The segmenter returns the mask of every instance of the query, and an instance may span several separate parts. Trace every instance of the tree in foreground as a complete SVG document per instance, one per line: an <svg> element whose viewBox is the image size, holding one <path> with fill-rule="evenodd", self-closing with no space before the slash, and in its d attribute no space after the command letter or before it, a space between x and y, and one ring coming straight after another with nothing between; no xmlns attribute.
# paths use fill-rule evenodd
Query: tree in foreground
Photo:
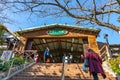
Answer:
<svg viewBox="0 0 120 80"><path fill-rule="evenodd" d="M31 14L35 14L39 16L39 17L43 17L52 16L61 17L66 16L71 17L76 20L76 24L80 24L83 23L88 24L92 24L98 25L102 27L106 27L114 30L118 32L120 31L120 28L118 24L114 23L115 22L111 20L115 20L117 23L118 16L119 18L120 10L120 0L12 0L8 0L4 3L7 4L9 4L13 6L17 13L18 12L23 12L27 11L31 13ZM115 19L112 19L113 18Z"/></svg>

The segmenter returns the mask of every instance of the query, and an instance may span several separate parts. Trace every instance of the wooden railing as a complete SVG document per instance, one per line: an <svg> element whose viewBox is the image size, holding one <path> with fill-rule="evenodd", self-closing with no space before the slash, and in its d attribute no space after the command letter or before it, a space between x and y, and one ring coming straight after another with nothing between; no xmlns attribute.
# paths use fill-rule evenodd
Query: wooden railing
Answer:
<svg viewBox="0 0 120 80"><path fill-rule="evenodd" d="M111 58L115 58L119 56L120 56L120 44L110 44L109 46L106 44L102 44L98 45L99 47L100 56L101 56L103 60L105 60Z"/></svg>
<svg viewBox="0 0 120 80"><path fill-rule="evenodd" d="M104 45L100 45L99 48L99 54L102 58L103 62L104 61L110 58L110 52L108 48L108 45L106 44L102 44Z"/></svg>
<svg viewBox="0 0 120 80"><path fill-rule="evenodd" d="M99 49L100 55L101 56L103 61L107 59L108 59L108 52L106 44L105 46L104 44L100 50Z"/></svg>

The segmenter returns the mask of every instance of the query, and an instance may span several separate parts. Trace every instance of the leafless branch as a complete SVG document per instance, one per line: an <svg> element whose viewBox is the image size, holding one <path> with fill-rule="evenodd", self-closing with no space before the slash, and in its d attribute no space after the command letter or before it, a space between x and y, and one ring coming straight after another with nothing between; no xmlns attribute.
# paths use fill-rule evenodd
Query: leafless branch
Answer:
<svg viewBox="0 0 120 80"><path fill-rule="evenodd" d="M103 9L107 6L113 5L118 3L116 2L118 1L113 1L115 2L112 2L105 4L102 6L101 5L101 9Z"/></svg>
<svg viewBox="0 0 120 80"><path fill-rule="evenodd" d="M94 13L94 19L97 20L96 13L96 7L95 0L92 0L93 5L94 9L93 15Z"/></svg>
<svg viewBox="0 0 120 80"><path fill-rule="evenodd" d="M13 8L14 6L15 11L18 12L29 12L32 14L30 15L31 17L33 13L41 17L51 16L55 16L60 17L65 15L66 16L72 17L72 18L76 19L76 23L87 22L85 21L92 23L90 24L96 23L98 25L110 28L116 31L120 31L120 29L117 25L110 23L111 14L120 14L120 9L119 11L120 4L120 0L109 0L109 2L105 1L101 4L97 3L100 1L97 2L97 0L74 0L74 2L71 0L51 0L53 1L49 0L14 0L13 2L10 0L5 0L4 2L0 1L3 2L0 4L10 5L8 4L12 5ZM2 7L0 10L3 11L5 11L3 10L9 8L10 6L7 7L6 8L2 9ZM107 14L107 18L106 20L106 16Z"/></svg>

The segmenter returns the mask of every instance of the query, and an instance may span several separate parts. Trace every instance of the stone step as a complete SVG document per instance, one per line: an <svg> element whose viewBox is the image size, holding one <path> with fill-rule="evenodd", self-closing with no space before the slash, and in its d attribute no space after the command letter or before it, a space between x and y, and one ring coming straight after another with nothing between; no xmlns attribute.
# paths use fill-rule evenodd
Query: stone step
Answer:
<svg viewBox="0 0 120 80"><path fill-rule="evenodd" d="M22 73L15 75L18 76L46 76L44 75L49 76L47 75L52 76L61 76L61 73L56 72L52 73L49 72L49 73L42 72L44 73L40 72L22 72Z"/></svg>
<svg viewBox="0 0 120 80"><path fill-rule="evenodd" d="M61 77L53 77L49 76L45 77L44 76L42 77L14 77L8 80L61 80ZM85 78L72 78L66 77L63 79L68 80L85 80ZM94 80L91 78L87 78L87 80Z"/></svg>
<svg viewBox="0 0 120 80"><path fill-rule="evenodd" d="M14 77L8 80L61 80L61 77L57 77L53 76L55 77L47 76L48 77L42 76L44 77ZM65 80L93 80L93 78L86 78L88 77L84 78L71 78L65 77ZM117 79L110 77L112 78L108 78L104 79L100 77L98 78L101 80L115 80Z"/></svg>
<svg viewBox="0 0 120 80"><path fill-rule="evenodd" d="M16 75L10 79L8 80L61 80L62 70L62 63L41 63L43 64L39 63L41 64L36 64L27 69ZM66 64L65 67L65 80L93 80L93 77L88 73L83 72L81 68L82 68L82 64L78 64L74 63L76 64ZM98 76L99 74L99 79L101 80L117 80L117 79L107 72L105 72L107 76L107 78L105 79L103 79L101 75L99 73Z"/></svg>

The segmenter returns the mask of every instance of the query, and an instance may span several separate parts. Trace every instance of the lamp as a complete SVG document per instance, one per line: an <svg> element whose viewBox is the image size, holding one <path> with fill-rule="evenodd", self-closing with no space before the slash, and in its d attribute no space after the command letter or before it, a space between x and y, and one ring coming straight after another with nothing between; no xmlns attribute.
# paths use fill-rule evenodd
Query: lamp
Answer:
<svg viewBox="0 0 120 80"><path fill-rule="evenodd" d="M109 53L108 58L111 58L111 51L108 40L108 34L104 34L104 39L106 39L106 41L108 48Z"/></svg>
<svg viewBox="0 0 120 80"><path fill-rule="evenodd" d="M109 46L108 38L108 34L104 34L104 39L106 39L107 46L108 44Z"/></svg>

